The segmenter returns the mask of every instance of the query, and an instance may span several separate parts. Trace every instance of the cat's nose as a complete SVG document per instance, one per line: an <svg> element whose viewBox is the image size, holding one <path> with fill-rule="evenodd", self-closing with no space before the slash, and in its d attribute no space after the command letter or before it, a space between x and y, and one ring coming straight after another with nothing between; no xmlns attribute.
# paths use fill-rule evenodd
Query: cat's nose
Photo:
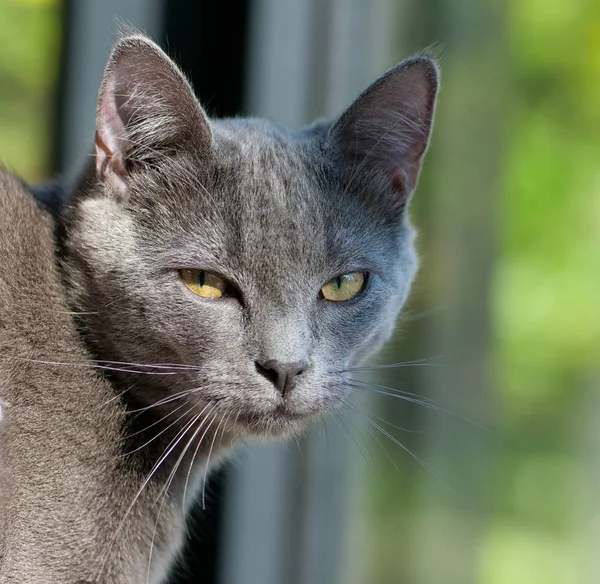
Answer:
<svg viewBox="0 0 600 584"><path fill-rule="evenodd" d="M308 364L304 361L289 363L283 363L277 360L269 360L261 363L255 361L256 370L262 375L268 379L273 383L283 396L292 389L297 376L308 370Z"/></svg>

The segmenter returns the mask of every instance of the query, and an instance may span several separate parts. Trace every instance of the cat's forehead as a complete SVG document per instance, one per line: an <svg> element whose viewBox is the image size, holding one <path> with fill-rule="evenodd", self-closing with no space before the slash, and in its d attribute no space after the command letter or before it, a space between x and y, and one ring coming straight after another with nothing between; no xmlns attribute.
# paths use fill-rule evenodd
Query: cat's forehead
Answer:
<svg viewBox="0 0 600 584"><path fill-rule="evenodd" d="M318 191L315 187L317 177L314 166L318 159L315 150L315 140L305 134L292 132L267 121L266 120L225 120L216 125L214 136L214 156L213 161L216 171L214 175L216 186L228 190L228 194L240 204L268 204L274 207L289 207L293 209L301 204L305 206L318 203Z"/></svg>
<svg viewBox="0 0 600 584"><path fill-rule="evenodd" d="M204 163L192 157L183 172L171 173L174 186L168 195L169 221L161 221L170 240L168 253L182 254L190 265L249 277L254 280L268 278L278 287L281 278L289 279L290 274L310 274L320 279L372 263L368 256L382 256L381 249L390 247L389 243L382 245L381 234L391 234L389 229L379 230L369 214L368 206L346 191L337 179L334 166L321 152L319 131L294 133L263 120L218 121L214 128L212 157ZM158 220L157 216L148 223L154 232ZM156 213L163 214L163 205L159 205Z"/></svg>
<svg viewBox="0 0 600 584"><path fill-rule="evenodd" d="M326 252L328 245L327 219L331 210L317 174L311 164L314 157L312 152L292 134L260 121L247 121L238 124L230 123L217 129L215 140L216 155L215 170L209 180L213 194L221 199L215 219L222 225L220 241L229 260L241 269L259 268L267 263L274 276L304 267L317 269L327 263Z"/></svg>
<svg viewBox="0 0 600 584"><path fill-rule="evenodd" d="M207 165L207 172L200 172L199 177L203 183L197 198L192 198L190 211L193 216L196 210L208 210L211 220L225 226L229 234L235 234L249 245L262 245L276 237L299 241L304 238L317 238L322 235L327 214L331 206L316 170L315 156L311 147L292 133L266 122L257 120L231 121L219 122L215 128L214 143L214 153Z"/></svg>

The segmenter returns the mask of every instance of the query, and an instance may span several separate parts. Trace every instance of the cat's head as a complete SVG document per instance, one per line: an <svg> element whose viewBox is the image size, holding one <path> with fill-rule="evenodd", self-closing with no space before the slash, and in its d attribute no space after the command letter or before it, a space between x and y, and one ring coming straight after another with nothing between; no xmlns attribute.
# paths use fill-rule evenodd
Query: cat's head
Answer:
<svg viewBox="0 0 600 584"><path fill-rule="evenodd" d="M344 381L348 367L376 351L391 333L397 315L406 298L418 264L405 207L417 181L430 134L438 82L437 68L431 58L417 57L404 62L371 85L337 121L293 131L266 121L251 119L209 120L180 71L154 43L136 34L118 42L105 72L98 103L95 165L72 202L66 242L74 305L82 312L91 347L99 359L145 364L184 364L192 367L169 375L140 375L128 390L145 407L173 395L172 407L180 405L179 394L221 416L232 430L243 435L278 435L295 431L308 420L340 406L349 390Z"/></svg>

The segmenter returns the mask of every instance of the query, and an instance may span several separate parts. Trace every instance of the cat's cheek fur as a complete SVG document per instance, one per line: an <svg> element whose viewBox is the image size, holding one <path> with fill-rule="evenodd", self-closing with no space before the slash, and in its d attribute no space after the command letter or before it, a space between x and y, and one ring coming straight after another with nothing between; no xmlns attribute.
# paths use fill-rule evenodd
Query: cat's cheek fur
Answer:
<svg viewBox="0 0 600 584"><path fill-rule="evenodd" d="M396 242L393 265L389 269L384 281L373 282L378 276L372 277L371 283L375 290L370 290L371 298L367 300L368 305L363 314L356 318L359 334L355 334L356 340L352 348L348 353L350 357L347 366L354 366L363 364L379 351L382 347L395 333L398 323L398 317L408 298L412 284L418 271L419 261L414 242L416 235L416 231L410 224L407 217L403 217L402 237Z"/></svg>
<svg viewBox="0 0 600 584"><path fill-rule="evenodd" d="M374 329L372 335L363 346L364 348L357 350L353 362L358 364L363 362L378 352L394 333L398 324L398 317L410 294L411 288L418 271L419 261L413 242L417 232L410 227L410 244L404 246L398 260L398 269L395 286L388 290L388 297L387 307L381 311L383 318L378 327Z"/></svg>
<svg viewBox="0 0 600 584"><path fill-rule="evenodd" d="M101 273L106 273L114 270L116 266L124 267L129 264L131 270L137 270L135 263L136 248L135 226L131 215L125 212L122 207L111 197L85 199L77 209L78 221L77 227L72 234L71 246L89 258L89 263Z"/></svg>

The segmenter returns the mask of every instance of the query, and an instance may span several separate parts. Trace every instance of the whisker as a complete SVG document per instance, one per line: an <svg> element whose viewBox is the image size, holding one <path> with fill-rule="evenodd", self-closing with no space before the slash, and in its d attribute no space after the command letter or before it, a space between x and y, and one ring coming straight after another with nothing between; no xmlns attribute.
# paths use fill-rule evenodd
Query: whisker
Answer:
<svg viewBox="0 0 600 584"><path fill-rule="evenodd" d="M154 371L145 371L137 370L129 368L121 367L116 367L105 365L96 365L92 364L88 367L95 369L117 372L146 375L163 376L168 376L181 374L189 372L185 371L162 371L158 372Z"/></svg>
<svg viewBox="0 0 600 584"><path fill-rule="evenodd" d="M22 361L38 364L57 366L68 366L90 368L95 368L126 372L137 373L171 374L180 373L186 373L190 371L199 371L201 367L192 365L160 363L156 364L134 363L117 361L97 360L86 362L79 362L40 360L23 358ZM167 372L150 372L131 369L131 367L153 369L157 369L170 370Z"/></svg>
<svg viewBox="0 0 600 584"><path fill-rule="evenodd" d="M444 363L413 363L401 362L399 363L386 364L380 365L366 366L344 369L339 372L344 373L350 372L353 373L359 373L392 369L408 367L413 367L448 368L453 367L453 365Z"/></svg>
<svg viewBox="0 0 600 584"><path fill-rule="evenodd" d="M431 361L443 358L443 355L438 355L436 356L409 361L405 361L396 363L367 366L350 367L340 371L343 372L356 372L369 371L393 368L424 366L432 366L451 367L451 364L439 363L430 363Z"/></svg>
<svg viewBox="0 0 600 584"><path fill-rule="evenodd" d="M365 391L371 391L378 394L385 395L419 405L432 410L454 417L482 430L489 432L489 428L457 413L440 406L431 401L427 398L416 398L408 396L396 389L374 384L370 385L366 383L354 380L344 382L351 387Z"/></svg>
<svg viewBox="0 0 600 584"><path fill-rule="evenodd" d="M422 459L386 430L374 421L366 414L356 407L352 403L345 400L344 403L352 409L362 417L371 425L379 431L408 454L421 466L444 485L454 491L434 468Z"/></svg>
<svg viewBox="0 0 600 584"><path fill-rule="evenodd" d="M388 450L384 445L380 439L378 435L370 425L366 425L365 427L372 439L374 440L384 453L396 471L396 472L400 473L400 470L396 462L392 457ZM346 418L350 423L351 418L346 414ZM354 424L356 430L359 435L361 434ZM376 469L378 469L378 464L374 463Z"/></svg>
<svg viewBox="0 0 600 584"><path fill-rule="evenodd" d="M197 388L188 389L168 396L141 408L136 409L128 410L128 413L139 413L147 411L155 407L166 404L196 392L201 391L202 387L195 387Z"/></svg>
<svg viewBox="0 0 600 584"><path fill-rule="evenodd" d="M388 426L406 433L415 434L420 434L425 432L428 428L417 430L412 430L392 423L378 415L373 412L370 412L370 415L379 420Z"/></svg>
<svg viewBox="0 0 600 584"><path fill-rule="evenodd" d="M369 454L369 461L367 459L354 434L350 430L346 424L344 419L341 415L342 411L334 411L335 415L333 419L337 422L339 427L344 430L354 443L362 459L367 467L373 469L377 478L377 482L381 485L381 474L371 452L369 450L361 436L361 434L356 427L356 426L349 417L345 418L351 423L358 437L360 438L363 445Z"/></svg>
<svg viewBox="0 0 600 584"><path fill-rule="evenodd" d="M207 413L206 415L195 430L182 452L178 458L165 483L165 485L159 493L155 501L155 504L161 496L166 493L175 475L177 470L189 447L198 434L202 429L217 406L213 406ZM216 413L212 418L210 422L206 427L198 443L201 444L212 424L216 418ZM198 417L194 420L197 421Z"/></svg>
<svg viewBox="0 0 600 584"><path fill-rule="evenodd" d="M407 401L415 401L424 405L429 405L433 406L437 405L434 401L427 397L414 393L373 383L356 379L349 379L344 382L352 386L357 386L369 388L376 388L390 392L394 395Z"/></svg>
<svg viewBox="0 0 600 584"><path fill-rule="evenodd" d="M186 411L175 420L169 424L149 440L140 446L128 452L117 455L120 457L125 457L135 453L144 448L155 440L167 431L185 417L191 413L191 411L199 404L193 404ZM190 404L188 400L187 404L183 404L185 405ZM124 438L127 439L127 437Z"/></svg>
<svg viewBox="0 0 600 584"><path fill-rule="evenodd" d="M303 456L303 452L298 437L294 435L293 438L295 444L298 451L299 456L302 458Z"/></svg>
<svg viewBox="0 0 600 584"><path fill-rule="evenodd" d="M136 367L143 367L163 369L174 369L172 368L181 369L185 369L194 370L201 369L201 367L197 365L192 365L180 363L145 363L125 362L117 361L97 360L93 360L94 363L135 366Z"/></svg>
<svg viewBox="0 0 600 584"><path fill-rule="evenodd" d="M207 459L205 463L205 467L203 479L201 500L202 502L202 509L205 510L205 494L207 477L210 463L211 456L215 443L217 437L222 424L224 420L224 415L223 415L215 431L210 447ZM232 413L231 412L226 416L228 421ZM223 426L225 429L226 423ZM193 458L192 461L193 464ZM187 481L186 484L187 487Z"/></svg>
<svg viewBox="0 0 600 584"><path fill-rule="evenodd" d="M146 584L150 584L150 578L152 555L153 555L154 541L156 536L156 532L158 527L158 524L162 510L166 497L163 498L159 507L153 531L149 552L147 574L147 579Z"/></svg>
<svg viewBox="0 0 600 584"><path fill-rule="evenodd" d="M120 399L124 394L128 392L131 388L127 388L117 393L112 397L98 405L93 408L92 411L97 411L95 410L99 409L108 405L114 401Z"/></svg>
<svg viewBox="0 0 600 584"><path fill-rule="evenodd" d="M125 524L127 518L146 487L158 469L170 454L176 447L188 430L195 423L210 404L207 404L199 414L198 414L180 430L167 446L142 483L133 500L127 509L122 519L115 530L107 546L106 554L99 567L97 578L99 580L111 550L120 532ZM198 404L192 407L198 407Z"/></svg>
<svg viewBox="0 0 600 584"><path fill-rule="evenodd" d="M188 441L179 457L173 467L173 468L155 502L156 503L163 494L157 515L150 547L148 564L147 579L147 584L149 584L154 542L162 508L166 499L169 488L182 460L191 444L215 407L214 405L213 407L203 419ZM194 418L194 425L201 415L201 413ZM199 442L201 442L206 432L205 432ZM193 426L189 426L185 433L192 427ZM214 416L211 423L214 421ZM207 429L210 427L210 423Z"/></svg>
<svg viewBox="0 0 600 584"><path fill-rule="evenodd" d="M129 439L138 434L145 432L154 426L161 423L173 414L190 403L188 399L187 401L180 405L176 408L170 411L158 420L149 425L142 429L136 431L128 435L121 438L120 441L124 441ZM180 417L175 422L179 421Z"/></svg>

